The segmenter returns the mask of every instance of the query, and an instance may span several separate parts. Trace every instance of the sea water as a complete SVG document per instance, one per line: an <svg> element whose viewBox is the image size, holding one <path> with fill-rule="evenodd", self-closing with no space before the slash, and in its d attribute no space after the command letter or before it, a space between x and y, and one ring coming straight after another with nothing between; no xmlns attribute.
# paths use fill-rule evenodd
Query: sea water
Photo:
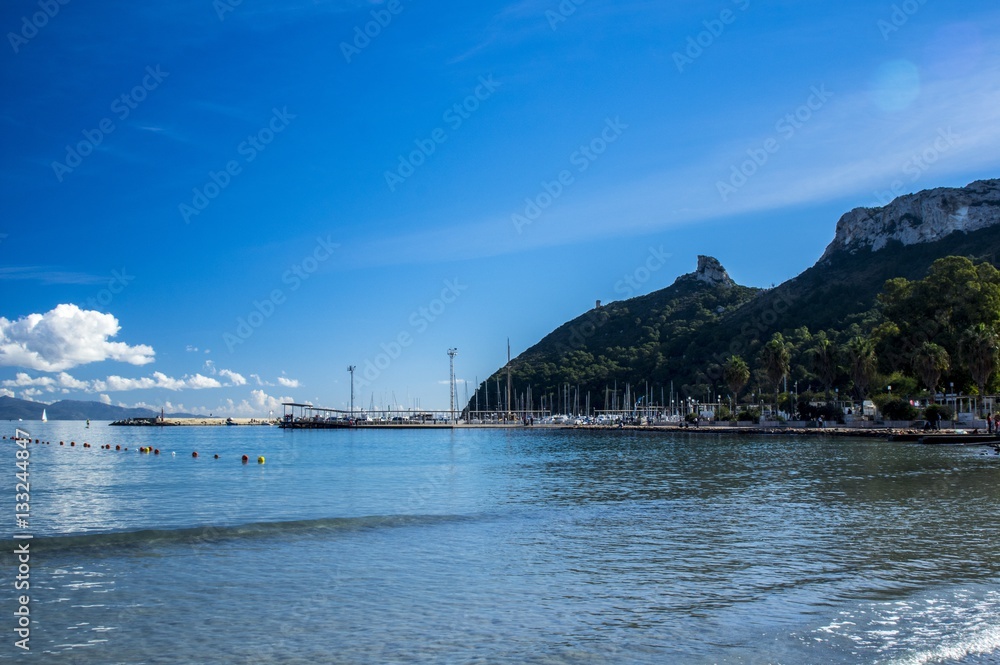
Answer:
<svg viewBox="0 0 1000 665"><path fill-rule="evenodd" d="M95 422L6 423L8 440L0 441L5 552L0 558L0 659L62 663L1000 663L1000 458L988 448L914 445L868 439L523 429L286 431L267 427L118 428ZM16 424L46 443L30 443L30 519L26 527L15 526L16 445L9 441ZM30 591L15 590L17 534L30 534ZM18 597L30 594L30 654L15 646Z"/></svg>

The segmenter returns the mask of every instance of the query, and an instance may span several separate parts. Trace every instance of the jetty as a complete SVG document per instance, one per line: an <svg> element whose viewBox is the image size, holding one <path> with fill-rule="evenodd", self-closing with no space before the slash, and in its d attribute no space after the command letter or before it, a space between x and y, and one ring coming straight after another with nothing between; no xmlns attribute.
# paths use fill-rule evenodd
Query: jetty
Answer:
<svg viewBox="0 0 1000 665"><path fill-rule="evenodd" d="M353 428L416 429L451 429L459 427L517 427L539 423L550 415L548 411L520 411L513 413L446 410L400 409L388 408L350 411L339 409L319 407L306 403L289 403L283 403L283 414L277 425L284 429L330 429Z"/></svg>

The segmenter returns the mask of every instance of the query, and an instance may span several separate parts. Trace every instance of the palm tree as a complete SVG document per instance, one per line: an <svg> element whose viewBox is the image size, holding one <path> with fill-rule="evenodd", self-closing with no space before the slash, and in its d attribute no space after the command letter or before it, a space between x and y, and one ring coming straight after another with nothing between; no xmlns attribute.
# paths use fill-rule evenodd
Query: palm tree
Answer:
<svg viewBox="0 0 1000 665"><path fill-rule="evenodd" d="M961 353L979 390L980 395L985 394L985 387L991 376L995 372L1000 361L1000 340L995 329L983 323L979 324L969 328L964 332L961 341Z"/></svg>
<svg viewBox="0 0 1000 665"><path fill-rule="evenodd" d="M775 407L777 410L778 400L778 395L781 379L788 374L790 365L790 353L783 337L780 333L774 333L773 338L762 348L761 359L767 377L775 386Z"/></svg>
<svg viewBox="0 0 1000 665"><path fill-rule="evenodd" d="M750 376L750 370L748 365L740 356L732 355L724 364L723 368L725 380L733 395L738 406L739 401L738 398L739 393L749 380Z"/></svg>
<svg viewBox="0 0 1000 665"><path fill-rule="evenodd" d="M817 376L825 387L825 401L830 402L830 391L838 371L835 345L826 337L825 333L821 332L816 336L816 343L809 352L810 363Z"/></svg>
<svg viewBox="0 0 1000 665"><path fill-rule="evenodd" d="M931 395L931 401L934 402L937 384L942 373L950 369L951 364L949 355L945 349L939 345L931 342L924 342L914 354L912 362L914 368L930 391Z"/></svg>
<svg viewBox="0 0 1000 665"><path fill-rule="evenodd" d="M851 339L844 348L845 355L853 383L860 399L864 399L877 370L877 361L874 344L870 339L858 336Z"/></svg>

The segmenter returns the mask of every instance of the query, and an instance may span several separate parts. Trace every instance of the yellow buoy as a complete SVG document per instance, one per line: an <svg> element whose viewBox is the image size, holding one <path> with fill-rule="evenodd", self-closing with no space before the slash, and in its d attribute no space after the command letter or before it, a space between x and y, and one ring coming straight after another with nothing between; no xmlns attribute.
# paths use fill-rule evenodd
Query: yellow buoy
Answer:
<svg viewBox="0 0 1000 665"><path fill-rule="evenodd" d="M265 462L265 457L263 456L259 456L257 460L258 464L264 464Z"/></svg>

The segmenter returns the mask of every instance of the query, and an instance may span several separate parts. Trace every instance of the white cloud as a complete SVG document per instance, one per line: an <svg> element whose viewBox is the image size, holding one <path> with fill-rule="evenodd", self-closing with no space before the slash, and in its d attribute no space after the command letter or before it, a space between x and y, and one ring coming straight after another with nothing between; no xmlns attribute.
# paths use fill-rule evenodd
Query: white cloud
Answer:
<svg viewBox="0 0 1000 665"><path fill-rule="evenodd" d="M90 384L89 391L94 392L102 392L153 389L159 388L175 391L186 389L195 389L218 388L223 386L218 380L198 374L177 379L166 375L161 372L154 372L151 377L129 378L114 375L102 380L96 380Z"/></svg>
<svg viewBox="0 0 1000 665"><path fill-rule="evenodd" d="M111 400L110 396L108 394L104 394L102 393L99 397L99 401L104 404L110 405L112 403Z"/></svg>
<svg viewBox="0 0 1000 665"><path fill-rule="evenodd" d="M17 366L43 371L60 371L81 365L110 359L135 365L143 365L154 361L155 350L147 345L131 346L125 343L108 341L119 333L120 327L117 320L113 315L91 310L82 310L74 304L61 304L43 314L31 314L13 321L0 316L0 366Z"/></svg>
<svg viewBox="0 0 1000 665"><path fill-rule="evenodd" d="M281 386L291 388L296 388L300 387L300 382L296 379L290 379L286 377L282 376L283 377L278 377L277 381Z"/></svg>
<svg viewBox="0 0 1000 665"><path fill-rule="evenodd" d="M187 375L180 379L168 376L161 372L154 372L151 376L134 378L112 375L105 378L88 381L80 380L63 371L55 377L45 376L33 377L24 372L18 372L13 379L3 380L0 384L5 388L31 388L37 391L43 389L49 392L73 390L95 393L153 389L164 389L174 391L189 389L206 389L223 387L223 383L216 379L199 374ZM219 375L230 380L232 386L243 385L247 382L242 376L229 370L220 370Z"/></svg>
<svg viewBox="0 0 1000 665"><path fill-rule="evenodd" d="M277 411L282 409L282 402L294 402L293 398L289 397L282 397L276 398L271 396L260 390L251 390L251 405L256 408L258 413L265 411Z"/></svg>
<svg viewBox="0 0 1000 665"><path fill-rule="evenodd" d="M222 384L217 380L213 378L204 376L200 374L196 374L192 377L185 377L185 382L187 383L187 387L194 389L218 388L222 387Z"/></svg>
<svg viewBox="0 0 1000 665"><path fill-rule="evenodd" d="M167 413L176 412L184 412L205 416L209 415L227 417L266 417L270 412L281 413L282 409L282 403L294 401L291 397L274 397L261 390L252 390L249 399L243 399L238 402L232 399L227 399L221 404L213 408L201 406L186 407L182 404L173 404L167 400L162 406ZM161 405L157 404L153 405L141 402L129 406L137 408L146 408L159 412ZM128 406L124 404L120 406Z"/></svg>
<svg viewBox="0 0 1000 665"><path fill-rule="evenodd" d="M199 351L198 347L191 345L187 345L184 349L188 352L197 352Z"/></svg>
<svg viewBox="0 0 1000 665"><path fill-rule="evenodd" d="M4 388L0 388L0 396L14 397L15 396L14 392L8 389Z"/></svg>
<svg viewBox="0 0 1000 665"><path fill-rule="evenodd" d="M57 377L58 383L64 389L89 390L89 382L76 379L67 373L62 371Z"/></svg>
<svg viewBox="0 0 1000 665"><path fill-rule="evenodd" d="M6 387L26 387L30 386L39 387L44 387L53 385L56 381L50 377L40 377L34 378L23 372L18 372L14 379L10 379L3 381L2 385Z"/></svg>
<svg viewBox="0 0 1000 665"><path fill-rule="evenodd" d="M219 376L225 379L229 379L230 385L239 386L244 386L247 384L247 380L240 374L229 369L219 369Z"/></svg>

